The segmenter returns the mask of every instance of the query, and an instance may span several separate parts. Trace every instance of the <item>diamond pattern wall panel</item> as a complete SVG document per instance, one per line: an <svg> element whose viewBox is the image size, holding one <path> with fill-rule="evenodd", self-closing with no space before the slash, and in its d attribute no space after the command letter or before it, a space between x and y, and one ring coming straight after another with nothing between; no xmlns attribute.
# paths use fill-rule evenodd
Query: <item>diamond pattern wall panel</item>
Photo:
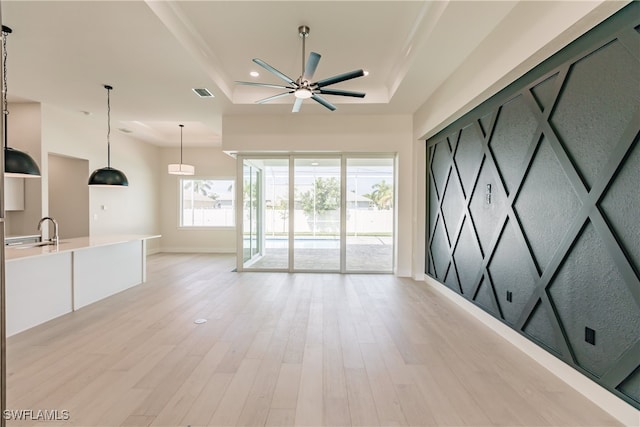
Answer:
<svg viewBox="0 0 640 427"><path fill-rule="evenodd" d="M600 377L606 372L612 361L616 360L640 338L640 311L615 264L608 253L595 228L589 223L577 240L557 274L549 286L549 291L569 340L578 364L585 369ZM584 340L585 326L596 331L596 345L589 344Z"/></svg>
<svg viewBox="0 0 640 427"><path fill-rule="evenodd" d="M629 253L629 258L634 264L636 271L640 271L640 264L637 263L640 258L640 239L636 238L640 235L640 188L640 144L636 143L625 163L625 168L621 170L608 190L600 204L600 207L624 248ZM635 193L637 197L628 196Z"/></svg>
<svg viewBox="0 0 640 427"><path fill-rule="evenodd" d="M538 124L538 120L525 101L524 97L520 95L505 104L500 110L495 130L492 136L490 144L493 156L502 175L507 191L512 192L517 186L517 181L521 174L527 152L533 140Z"/></svg>
<svg viewBox="0 0 640 427"><path fill-rule="evenodd" d="M548 312L548 308L541 304L538 304L535 308L523 330L527 335L531 337L545 348L558 356L560 355L560 347L559 340L561 339L555 332L550 318L554 315Z"/></svg>
<svg viewBox="0 0 640 427"><path fill-rule="evenodd" d="M448 183L443 196L442 212L447 233L450 242L453 242L456 230L458 229L463 212L463 208L465 203L463 194L457 179L452 176Z"/></svg>
<svg viewBox="0 0 640 427"><path fill-rule="evenodd" d="M500 191L499 180L490 170L489 162L485 162L483 165L479 175L478 181L483 187L474 192L471 200L470 209L471 214L474 224L482 224L476 228L483 253L487 253L493 239L501 227L501 218L507 206L507 200L504 193Z"/></svg>
<svg viewBox="0 0 640 427"><path fill-rule="evenodd" d="M448 177L448 173L450 169L450 159L451 155L446 139L433 147L434 152L433 156L433 160L431 163L431 167L434 179L433 180L433 184L435 185L438 197L441 197L444 191L446 181Z"/></svg>
<svg viewBox="0 0 640 427"><path fill-rule="evenodd" d="M512 221L508 221L502 234L488 268L491 277L495 288L505 321L511 325L515 325L528 300L534 291L536 283L539 277L532 268L530 255L525 244L519 240L516 232L517 226ZM507 301L507 292L510 292L511 301Z"/></svg>
<svg viewBox="0 0 640 427"><path fill-rule="evenodd" d="M572 64L563 89L563 93L551 118L551 122L586 183L590 187L604 166L610 152L614 149L622 134L638 107L637 90L640 85L640 73L629 72L637 67L637 60L619 41L612 42Z"/></svg>
<svg viewBox="0 0 640 427"><path fill-rule="evenodd" d="M532 93L541 110L544 111L549 107L554 99L554 88L556 83L557 75L553 75L537 85L531 88Z"/></svg>
<svg viewBox="0 0 640 427"><path fill-rule="evenodd" d="M435 270L435 277L440 280L444 280L446 271L450 263L448 254L449 250L449 247L443 223L439 217L432 235L431 251L432 253L431 259Z"/></svg>
<svg viewBox="0 0 640 427"><path fill-rule="evenodd" d="M427 273L557 356L632 405L640 408L640 207L640 17L640 2L632 2L611 18L428 140L428 200ZM595 343L586 342L586 327L595 331Z"/></svg>
<svg viewBox="0 0 640 427"><path fill-rule="evenodd" d="M481 253L475 242L475 236L470 221L466 220L462 228L457 246L456 247L453 256L454 261L459 283L463 291L464 295L471 299L475 293L474 289L475 279L481 267L482 259Z"/></svg>
<svg viewBox="0 0 640 427"><path fill-rule="evenodd" d="M622 392L626 395L633 398L640 404L640 367L634 371L634 373L625 380L618 388Z"/></svg>
<svg viewBox="0 0 640 427"><path fill-rule="evenodd" d="M548 141L543 138L514 206L523 229L524 234L528 237L535 259L542 272L546 268L576 215L581 203Z"/></svg>
<svg viewBox="0 0 640 427"><path fill-rule="evenodd" d="M482 159L483 154L482 145L482 138L478 134L475 126L471 125L462 129L455 156L456 169L459 174L465 194L470 194L474 183L475 174L476 170Z"/></svg>

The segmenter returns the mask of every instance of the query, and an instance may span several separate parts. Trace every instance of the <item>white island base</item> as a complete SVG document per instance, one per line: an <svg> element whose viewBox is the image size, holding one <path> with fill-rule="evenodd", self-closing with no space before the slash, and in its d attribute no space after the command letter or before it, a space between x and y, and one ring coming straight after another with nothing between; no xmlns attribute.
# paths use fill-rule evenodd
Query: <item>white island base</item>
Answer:
<svg viewBox="0 0 640 427"><path fill-rule="evenodd" d="M48 246L24 249L9 247L5 248L6 266L6 321L7 337L58 317L144 282L146 278L146 240L161 236L122 236L110 237L65 239L57 246Z"/></svg>

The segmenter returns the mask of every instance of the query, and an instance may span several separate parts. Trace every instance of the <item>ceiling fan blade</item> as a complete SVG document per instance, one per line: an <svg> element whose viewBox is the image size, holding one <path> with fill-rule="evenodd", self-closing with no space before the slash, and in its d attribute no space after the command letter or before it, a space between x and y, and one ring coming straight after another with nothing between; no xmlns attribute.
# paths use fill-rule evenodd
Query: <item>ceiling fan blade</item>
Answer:
<svg viewBox="0 0 640 427"><path fill-rule="evenodd" d="M336 95L353 97L364 98L366 94L361 92L357 92L341 90L323 89L322 88L318 90L320 94L329 95Z"/></svg>
<svg viewBox="0 0 640 427"><path fill-rule="evenodd" d="M308 81L312 79L315 72L317 68L321 55L315 52L310 52L305 68L303 79Z"/></svg>
<svg viewBox="0 0 640 427"><path fill-rule="evenodd" d="M265 62L257 58L253 58L253 62L261 66L273 74L290 84L295 86L295 81L289 77L282 73Z"/></svg>
<svg viewBox="0 0 640 427"><path fill-rule="evenodd" d="M318 88L334 84L351 79L364 76L364 71L361 69L342 74L336 76L321 80L317 82L312 85L318 87Z"/></svg>
<svg viewBox="0 0 640 427"><path fill-rule="evenodd" d="M336 107L332 104L320 96L316 94L313 94L311 98L317 102L321 104L327 108L332 111L336 111Z"/></svg>
<svg viewBox="0 0 640 427"><path fill-rule="evenodd" d="M267 87L271 88L288 89L295 89L294 87L290 86L279 85L262 83L255 82L235 81L236 84L252 86Z"/></svg>
<svg viewBox="0 0 640 427"><path fill-rule="evenodd" d="M294 93L294 91L288 91L290 92L286 92L272 96L256 101L255 103L260 104L262 104L270 101L276 99L289 95Z"/></svg>
<svg viewBox="0 0 640 427"><path fill-rule="evenodd" d="M296 100L293 106L292 112L296 113L300 111L303 101L303 99L301 98L296 98Z"/></svg>

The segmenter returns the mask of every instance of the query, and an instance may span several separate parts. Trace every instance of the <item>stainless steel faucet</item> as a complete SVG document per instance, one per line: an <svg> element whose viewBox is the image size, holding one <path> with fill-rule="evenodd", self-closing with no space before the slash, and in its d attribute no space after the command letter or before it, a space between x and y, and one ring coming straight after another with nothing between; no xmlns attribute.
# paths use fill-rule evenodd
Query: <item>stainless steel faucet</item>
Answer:
<svg viewBox="0 0 640 427"><path fill-rule="evenodd" d="M54 218L50 217L44 217L42 218L41 218L38 224L38 228L39 232L44 221L50 220L53 224L54 230L54 235L52 239L49 240L54 244L58 244L59 240L58 228L58 224L56 220Z"/></svg>

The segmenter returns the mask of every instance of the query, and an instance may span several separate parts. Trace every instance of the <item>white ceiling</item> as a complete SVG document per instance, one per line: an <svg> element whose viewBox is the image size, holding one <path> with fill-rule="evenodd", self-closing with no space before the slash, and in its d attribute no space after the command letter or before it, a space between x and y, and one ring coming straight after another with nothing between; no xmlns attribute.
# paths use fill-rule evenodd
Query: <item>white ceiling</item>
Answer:
<svg viewBox="0 0 640 427"><path fill-rule="evenodd" d="M369 72L368 76L337 84L331 88L367 92L365 99L327 96L339 109L333 113L311 100L305 100L300 114L410 114L417 110L449 75L456 69L508 14L518 1L144 1L2 1L2 22L14 30L7 40L9 100L27 100L56 105L71 111L88 112L97 120L106 120L106 83L111 85L112 128L130 130L136 137L157 145L174 146L179 139L178 124L183 123L185 146L213 146L220 145L222 114L290 114L294 97L285 97L268 104L255 105L253 101L280 93L279 89L249 87L233 84L237 80L283 84L280 80L252 62L252 58L259 58L296 80L302 69L302 42L297 29L301 24L311 27L306 49L323 55L314 79L320 79L361 68ZM216 95L214 99L199 99L190 89L206 87ZM258 78L250 77L249 71L261 72Z"/></svg>

